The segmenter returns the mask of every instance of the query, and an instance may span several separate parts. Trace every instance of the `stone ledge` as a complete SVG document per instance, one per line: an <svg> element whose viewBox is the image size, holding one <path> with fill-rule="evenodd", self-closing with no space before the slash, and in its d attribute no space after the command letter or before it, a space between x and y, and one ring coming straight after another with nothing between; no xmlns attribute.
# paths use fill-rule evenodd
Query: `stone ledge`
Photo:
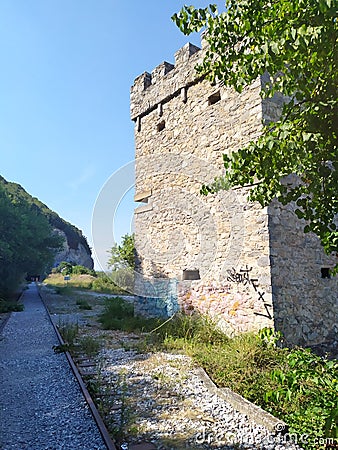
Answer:
<svg viewBox="0 0 338 450"><path fill-rule="evenodd" d="M266 411L227 388L218 388L212 381L202 368L197 368L196 370L206 387L213 393L224 399L228 403L239 412L247 416L251 420L258 424L263 426L271 432L278 433L283 433L287 432L288 426L286 423L278 419Z"/></svg>
<svg viewBox="0 0 338 450"><path fill-rule="evenodd" d="M134 212L136 214L142 213L147 211L151 211L153 209L153 205L151 204L146 204L143 206L141 206L135 209Z"/></svg>
<svg viewBox="0 0 338 450"><path fill-rule="evenodd" d="M140 192L136 194L135 194L134 198L134 202L143 202L147 200L152 194L152 192L151 190L147 190L145 191Z"/></svg>

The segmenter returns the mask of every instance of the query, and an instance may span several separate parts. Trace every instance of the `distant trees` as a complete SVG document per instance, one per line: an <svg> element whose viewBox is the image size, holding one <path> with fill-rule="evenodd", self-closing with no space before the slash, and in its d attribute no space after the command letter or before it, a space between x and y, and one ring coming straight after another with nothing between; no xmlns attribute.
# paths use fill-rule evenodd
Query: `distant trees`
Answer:
<svg viewBox="0 0 338 450"><path fill-rule="evenodd" d="M84 266L80 265L78 265L74 262L62 261L57 267L52 270L52 273L61 273L64 275L72 275L70 274L79 275L84 275L84 274L93 276L94 277L98 276L97 275L95 269L90 269Z"/></svg>
<svg viewBox="0 0 338 450"><path fill-rule="evenodd" d="M47 218L41 213L39 209L22 198L9 194L6 190L4 186L0 184L0 298L6 297L14 291L26 275L36 275L45 273L51 268L55 253L60 247L62 243L62 238L55 234Z"/></svg>

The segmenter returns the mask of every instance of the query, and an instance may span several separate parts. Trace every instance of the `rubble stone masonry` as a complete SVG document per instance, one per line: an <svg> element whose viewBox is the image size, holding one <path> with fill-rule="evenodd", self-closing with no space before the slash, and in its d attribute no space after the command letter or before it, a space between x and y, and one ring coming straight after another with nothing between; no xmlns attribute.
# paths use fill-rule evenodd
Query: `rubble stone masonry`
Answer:
<svg viewBox="0 0 338 450"><path fill-rule="evenodd" d="M142 314L168 316L181 309L189 313L196 310L214 317L228 334L232 334L274 326L283 333L288 343L313 345L337 338L337 278L321 278L326 272L321 270L334 266L336 259L325 256L316 237L302 232L303 225L293 213L292 206L283 207L274 201L267 209L247 201L248 189L242 188L207 196L200 195L200 187L224 172L222 154L230 154L258 137L262 129L262 123L276 120L281 111L282 99L278 97L263 101L260 95L264 79L258 79L240 94L221 84L212 84L196 75L195 66L203 58L203 50L188 43L175 54L175 65L163 62L150 74L146 72L137 78L131 90L131 116L135 124L136 170L135 200L141 203L135 211L135 235L139 271L142 275L136 286L138 296L137 311Z"/></svg>

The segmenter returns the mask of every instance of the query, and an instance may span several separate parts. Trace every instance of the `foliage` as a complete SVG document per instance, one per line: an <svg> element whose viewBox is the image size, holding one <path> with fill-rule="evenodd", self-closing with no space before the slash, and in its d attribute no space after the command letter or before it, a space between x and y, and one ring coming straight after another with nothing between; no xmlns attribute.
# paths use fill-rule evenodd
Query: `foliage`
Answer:
<svg viewBox="0 0 338 450"><path fill-rule="evenodd" d="M338 430L337 423L333 423L338 414L338 361L323 359L313 354L310 350L302 349L297 349L290 352L286 358L286 367L282 370L277 368L271 372L271 380L275 384L274 389L267 390L264 395L264 400L266 407L286 416L292 432L308 434L310 429L312 440L325 437L330 438L338 438Z"/></svg>
<svg viewBox="0 0 338 450"><path fill-rule="evenodd" d="M81 265L73 265L72 270L72 274L78 275L82 275L87 274L92 276L95 277L97 276L95 270L91 269L90 269Z"/></svg>
<svg viewBox="0 0 338 450"><path fill-rule="evenodd" d="M0 294L6 297L12 293L26 275L42 275L50 269L56 252L62 243L60 237L54 234L52 229L46 217L37 209L22 198L12 197L4 188L0 183Z"/></svg>
<svg viewBox="0 0 338 450"><path fill-rule="evenodd" d="M79 333L79 327L78 323L63 322L58 325L58 327L60 334L61 334L66 346L67 346L67 350L73 348L76 339Z"/></svg>
<svg viewBox="0 0 338 450"><path fill-rule="evenodd" d="M92 306L89 304L87 300L82 299L78 299L76 302L76 305L80 308L78 309L85 310L92 310Z"/></svg>
<svg viewBox="0 0 338 450"><path fill-rule="evenodd" d="M104 301L104 310L99 319L104 329L128 331L150 331L154 329L164 322L160 319L154 318L155 319L150 319L134 315L134 305L131 303L120 297L107 297Z"/></svg>
<svg viewBox="0 0 338 450"><path fill-rule="evenodd" d="M103 272L97 274L97 278L93 281L92 285L92 289L93 291L105 293L110 294L123 294L126 292L116 283L115 283L111 276L109 276Z"/></svg>
<svg viewBox="0 0 338 450"><path fill-rule="evenodd" d="M253 186L250 192L250 199L259 201L262 206L268 205L274 197L284 204L295 202L297 216L306 220L305 232L312 231L317 234L327 253L338 252L338 235L335 218L338 212L338 168L337 135L338 124L337 97L338 76L337 63L337 0L276 0L272 2L261 0L227 0L225 11L219 13L215 5L198 9L186 5L180 13L173 16L175 22L186 35L206 27L204 37L209 45L203 62L197 69L198 73L213 81L220 81L240 92L260 76L267 75L267 81L260 92L265 99L281 94L285 101L280 119L274 123L265 124L259 139L229 156L224 154L225 177L216 178L214 184L202 187L202 192L206 193L236 186ZM296 182L289 183L286 177L291 174L296 174Z"/></svg>
<svg viewBox="0 0 338 450"><path fill-rule="evenodd" d="M85 352L88 356L92 356L96 355L99 351L101 346L99 341L91 336L85 336L81 338L80 338L78 342L81 351Z"/></svg>
<svg viewBox="0 0 338 450"><path fill-rule="evenodd" d="M291 432L297 435L308 435L308 443L301 444L304 449L314 449L313 443L325 438L337 438L337 424L336 419L338 412L337 402L338 386L338 363L315 355L310 350L296 348L291 350L278 347L282 335L266 328L257 333L247 333L231 338L226 337L209 318L197 314L189 316L180 313L165 321L157 319L133 318L132 306L127 304L121 299L108 299L101 319L104 327L131 331L136 330L148 331L145 336L145 340L136 344L140 350L149 352L153 350L182 351L192 357L209 375L219 387L227 387L268 411L288 424Z"/></svg>
<svg viewBox="0 0 338 450"><path fill-rule="evenodd" d="M52 228L56 228L64 233L65 233L69 247L73 249L77 249L80 243L90 255L91 252L87 241L80 230L73 225L58 216L58 214L51 210L37 198L33 197L22 188L22 186L16 183L9 182L0 176L0 185L3 186L6 191L12 199L23 201L29 205L33 209L37 211L47 218Z"/></svg>
<svg viewBox="0 0 338 450"><path fill-rule="evenodd" d="M317 356L305 349L283 349L275 346L280 339L280 334L275 334L266 329L256 335L252 333L243 334L234 338L211 344L206 340L199 339L198 335L187 333L185 338L176 338L182 332L182 322L173 321L170 326L179 328L173 333L169 332L163 342L165 348L172 350L183 350L194 358L198 364L203 367L219 387L228 387L286 422L290 427L290 432L299 435L308 435L308 444L302 444L304 449L313 449L313 443L325 437L337 438L337 425L335 421L338 411L337 399L338 389L338 363Z"/></svg>
<svg viewBox="0 0 338 450"><path fill-rule="evenodd" d="M115 244L110 251L111 256L108 262L108 266L114 271L120 268L126 268L135 269L135 243L134 234L130 235L127 234L122 237L122 241L121 245Z"/></svg>

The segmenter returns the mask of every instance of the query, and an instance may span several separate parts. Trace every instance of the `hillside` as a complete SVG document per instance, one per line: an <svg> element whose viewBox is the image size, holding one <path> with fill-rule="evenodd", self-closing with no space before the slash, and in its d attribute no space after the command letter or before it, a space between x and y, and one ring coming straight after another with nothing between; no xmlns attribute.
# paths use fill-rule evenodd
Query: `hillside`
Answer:
<svg viewBox="0 0 338 450"><path fill-rule="evenodd" d="M91 255L91 250L85 237L79 229L63 219L56 213L50 209L38 199L32 196L19 184L8 181L1 176L0 177L0 184L11 199L15 201L24 201L37 211L47 218L52 228L58 232L65 240L63 248L56 254L55 261L55 265L62 261L68 261L93 269L93 261Z"/></svg>

